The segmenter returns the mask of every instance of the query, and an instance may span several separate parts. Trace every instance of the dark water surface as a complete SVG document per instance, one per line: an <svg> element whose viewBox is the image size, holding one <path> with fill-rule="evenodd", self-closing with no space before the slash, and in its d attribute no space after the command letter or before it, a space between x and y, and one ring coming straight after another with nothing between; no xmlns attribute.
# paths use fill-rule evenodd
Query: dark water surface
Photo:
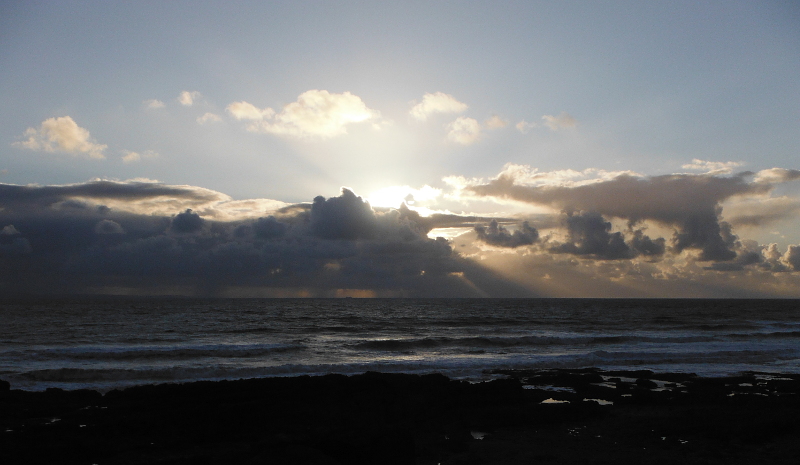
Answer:
<svg viewBox="0 0 800 465"><path fill-rule="evenodd" d="M10 381L14 389L41 390L47 387L109 389L136 384L333 373L361 373L367 371L418 373L440 372L451 377L475 380L486 379L492 369L578 368L583 367L691 372L712 377L749 371L800 373L800 300L637 300L557 299L135 299L115 298L8 302L0 303L0 378Z"/></svg>

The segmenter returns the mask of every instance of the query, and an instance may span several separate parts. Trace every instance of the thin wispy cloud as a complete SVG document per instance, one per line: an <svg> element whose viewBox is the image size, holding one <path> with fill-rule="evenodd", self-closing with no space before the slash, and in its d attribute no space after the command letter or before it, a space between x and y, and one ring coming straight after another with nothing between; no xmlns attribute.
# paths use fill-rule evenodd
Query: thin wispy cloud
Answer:
<svg viewBox="0 0 800 465"><path fill-rule="evenodd" d="M479 122L472 118L460 117L450 123L447 127L448 132L447 137L449 140L462 145L470 145L478 141L481 135L481 130Z"/></svg>
<svg viewBox="0 0 800 465"><path fill-rule="evenodd" d="M157 109L164 108L166 104L162 101L157 99L150 99L148 100L143 101L143 106L144 104L146 108L151 109Z"/></svg>
<svg viewBox="0 0 800 465"><path fill-rule="evenodd" d="M699 171L712 175L725 174L731 174L735 168L745 165L743 162L727 161L729 162L716 162L697 159L693 159L691 163L682 165L682 169L687 169Z"/></svg>
<svg viewBox="0 0 800 465"><path fill-rule="evenodd" d="M132 151L127 151L123 151L122 161L126 164L135 163L139 162L143 159L150 159L155 158L159 156L157 152L150 150L145 151L141 153Z"/></svg>
<svg viewBox="0 0 800 465"><path fill-rule="evenodd" d="M484 126L489 129L497 129L502 128L508 125L508 121L502 118L497 115L494 115L488 119L484 122Z"/></svg>
<svg viewBox="0 0 800 465"><path fill-rule="evenodd" d="M528 133L531 129L538 127L538 123L528 122L524 120L520 120L515 126L518 131L524 134Z"/></svg>
<svg viewBox="0 0 800 465"><path fill-rule="evenodd" d="M188 106L192 106L195 102L195 101L201 97L200 92L196 91L182 91L179 95L177 100L181 105Z"/></svg>
<svg viewBox="0 0 800 465"><path fill-rule="evenodd" d="M567 113L563 112L557 116L547 115L542 116L543 123L546 127L552 131L557 131L563 129L574 128L577 124L577 120Z"/></svg>
<svg viewBox="0 0 800 465"><path fill-rule="evenodd" d="M218 115L210 112L206 112L201 116L196 119L196 120L198 124L203 124L222 121L222 118Z"/></svg>

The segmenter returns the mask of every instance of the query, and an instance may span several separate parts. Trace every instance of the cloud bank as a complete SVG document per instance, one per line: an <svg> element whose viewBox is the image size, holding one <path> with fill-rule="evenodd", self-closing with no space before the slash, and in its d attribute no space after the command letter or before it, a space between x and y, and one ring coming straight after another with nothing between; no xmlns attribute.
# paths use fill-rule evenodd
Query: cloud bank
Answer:
<svg viewBox="0 0 800 465"><path fill-rule="evenodd" d="M194 186L177 186L148 181L101 181L59 186L0 185L0 288L4 292L162 294L234 296L325 296L348 295L401 296L600 296L605 297L800 296L800 245L763 244L738 236L734 227L783 221L796 213L797 201L789 197L769 197L778 184L799 178L793 170L774 169L730 175L682 174L655 176L597 170L540 172L527 166L509 165L492 180L452 178L449 192L433 188L415 189L405 186L375 193L400 200L399 208L375 207L349 188L332 197L318 196L308 203L290 204L268 199L234 200L222 193ZM441 200L510 202L540 208L536 214L489 218L413 207L416 197L430 206ZM768 201L760 216L750 207L760 201Z"/></svg>
<svg viewBox="0 0 800 465"><path fill-rule="evenodd" d="M0 222L3 226L0 235L0 287L5 292L58 293L173 293L195 295L262 295L331 296L358 290L369 290L368 295L406 296L439 295L476 295L464 273L492 280L492 273L482 271L455 255L447 240L427 238L425 229L415 222L420 217L407 209L376 211L364 200L346 188L335 198L316 197L311 204L288 205L258 212L258 217L234 220L219 220L208 214L208 205L225 201L225 196L206 189L150 183L101 182L49 187L0 185ZM174 207L171 214L140 213L141 203L164 202ZM198 209L182 208L190 204L198 205ZM117 207L108 207L115 199Z"/></svg>

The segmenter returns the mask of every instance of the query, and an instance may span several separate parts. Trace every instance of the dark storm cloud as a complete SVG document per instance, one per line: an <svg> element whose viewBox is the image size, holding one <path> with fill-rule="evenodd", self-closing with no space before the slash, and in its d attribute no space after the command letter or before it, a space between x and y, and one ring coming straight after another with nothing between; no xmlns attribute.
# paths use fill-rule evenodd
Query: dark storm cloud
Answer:
<svg viewBox="0 0 800 465"><path fill-rule="evenodd" d="M68 206L80 208L80 203L70 199L79 198L109 199L122 200L138 200L162 197L191 200L199 202L207 202L225 200L220 194L213 191L185 186L167 186L162 184L145 182L128 182L94 181L89 183L60 186L24 186L4 184L0 184L0 201L5 209L12 209L39 207L48 207L66 202Z"/></svg>
<svg viewBox="0 0 800 465"><path fill-rule="evenodd" d="M321 196L316 197L313 202L310 214L311 230L314 235L327 239L344 239L349 240L374 238L378 230L378 224L376 216L369 204L356 195L349 189L342 189L342 196L326 199Z"/></svg>
<svg viewBox="0 0 800 465"><path fill-rule="evenodd" d="M178 214L172 219L171 226L171 230L178 233L190 233L198 231L204 226L204 220L190 209L188 209L183 212Z"/></svg>
<svg viewBox="0 0 800 465"><path fill-rule="evenodd" d="M630 247L639 254L649 257L657 257L663 255L666 248L665 244L666 240L663 238L652 239L640 230L636 230L630 242Z"/></svg>
<svg viewBox="0 0 800 465"><path fill-rule="evenodd" d="M487 227L483 225L479 225L474 228L479 240L491 245L502 247L514 248L535 243L539 237L538 231L529 225L527 221L522 222L519 226L513 233L503 226L498 224L497 220L492 220Z"/></svg>
<svg viewBox="0 0 800 465"><path fill-rule="evenodd" d="M323 295L337 289L383 289L405 295L444 295L456 288L463 295L475 295L474 287L463 275L464 269L491 281L490 273L481 273L454 254L447 241L429 239L417 213L407 209L377 212L349 189L332 198L317 197L311 205L293 205L256 219L232 221L212 221L187 208L168 215L139 214L96 205L111 192L121 198L141 199L149 195L205 195L202 189L144 185L124 186L92 183L91 187L77 185L66 188L4 186L0 191L0 290L35 293L62 292L93 292L92 289L167 286L190 286L198 294L215 295L230 286L310 289Z"/></svg>
<svg viewBox="0 0 800 465"><path fill-rule="evenodd" d="M487 184L471 186L466 189L477 196L490 196L549 206L567 212L590 212L605 216L626 219L633 224L645 220L652 220L675 228L672 246L677 253L685 249L697 249L701 251L699 259L709 261L723 261L733 259L736 255L731 248L734 240L729 225L720 222L720 202L738 195L765 194L773 188L769 183L748 182L746 178L753 173L748 173L731 177L721 177L706 175L671 175L641 178L623 174L609 180L574 186L534 186L518 184L513 174L505 173ZM584 246L565 246L563 250L594 250L602 245L605 239L609 240L600 256L607 257L617 255L623 256L628 253L622 245L621 238L602 237L602 228L595 227L592 232L597 231L598 236L594 238L587 229ZM782 181L792 176L782 172L778 174ZM587 223L586 228L601 225ZM576 234L583 234L576 229Z"/></svg>
<svg viewBox="0 0 800 465"><path fill-rule="evenodd" d="M565 219L569 240L565 243L553 247L549 250L554 253L567 253L577 255L588 255L600 259L615 259L632 258L635 254L625 242L621 232L611 232L611 223L606 221L601 215L593 212L583 212L576 214L569 213Z"/></svg>
<svg viewBox="0 0 800 465"><path fill-rule="evenodd" d="M98 234L124 234L124 229L119 224L112 220L107 219L103 219L95 225L94 231Z"/></svg>

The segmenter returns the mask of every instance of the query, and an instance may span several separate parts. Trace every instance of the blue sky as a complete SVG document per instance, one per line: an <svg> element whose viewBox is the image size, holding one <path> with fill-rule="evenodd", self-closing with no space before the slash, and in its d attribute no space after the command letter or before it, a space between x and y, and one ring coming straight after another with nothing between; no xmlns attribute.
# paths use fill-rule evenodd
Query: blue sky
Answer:
<svg viewBox="0 0 800 465"><path fill-rule="evenodd" d="M425 216L437 212L481 217L459 229L431 228L449 238L468 232L450 244L461 258L486 265L507 278L503 266L539 250L554 260L569 257L600 273L595 265L635 266L643 258L640 252L610 258L587 248L564 215L598 214L631 245L636 233L630 222L655 222L647 227L671 252L657 266L685 267L669 276L702 276L717 283L725 266L747 276L756 265L768 270L752 279L754 292L782 292L793 284L763 284L795 274L790 246L800 243L796 176L800 129L800 7L791 1L673 2L133 2L58 2L3 2L0 11L0 183L15 186L83 185L99 179L124 184L136 180L213 191L226 200L228 210L171 201L172 209L115 202L116 210L173 217L191 206L207 221L240 221L268 216L277 206L339 196L344 185L376 207L398 207L410 193L415 199L408 205ZM698 186L704 179L725 180L745 172L746 189L715 197L716 222L732 224L735 240L712 230L736 257L714 256L729 265L715 265L707 241L679 243L690 221L657 214L639 216L551 197L533 202L495 190L493 195L476 195L474 187L488 185L505 173L527 188L576 187L631 175L648 182L662 175L686 175ZM511 234L525 219L540 232L537 243L494 248L471 228L497 217ZM768 246L775 243L785 270L766 267ZM533 281L549 274L546 270L524 279L515 271L513 281L543 294ZM762 260L741 265L747 253L757 251ZM644 193L641 201L658 209L657 200Z"/></svg>

